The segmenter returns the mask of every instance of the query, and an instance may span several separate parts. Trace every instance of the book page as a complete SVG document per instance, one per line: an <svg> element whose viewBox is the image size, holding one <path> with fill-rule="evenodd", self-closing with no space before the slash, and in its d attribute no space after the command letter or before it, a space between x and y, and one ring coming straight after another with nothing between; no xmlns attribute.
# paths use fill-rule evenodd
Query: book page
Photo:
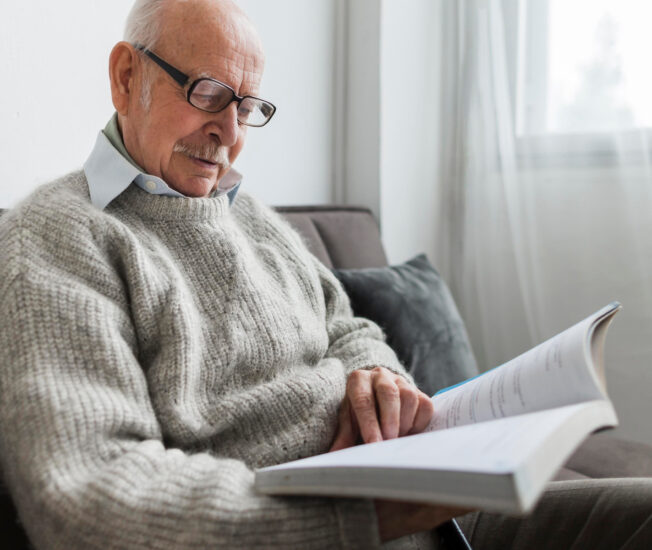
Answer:
<svg viewBox="0 0 652 550"><path fill-rule="evenodd" d="M475 378L437 393L433 398L435 411L429 429L436 430L502 418L590 400L603 399L606 395L592 361L591 352L594 347L589 339L598 323L608 322L613 314L620 308L619 304L612 304L572 327L510 361ZM600 336L604 338L604 331L599 331Z"/></svg>
<svg viewBox="0 0 652 550"><path fill-rule="evenodd" d="M585 434L604 424L613 424L616 420L609 402L601 401L579 404L503 419L498 421L460 427L455 429L430 432L358 446L262 469L266 471L299 468L351 467L378 468L382 467L428 469L493 473L509 472L525 461L547 439L567 426L578 433Z"/></svg>

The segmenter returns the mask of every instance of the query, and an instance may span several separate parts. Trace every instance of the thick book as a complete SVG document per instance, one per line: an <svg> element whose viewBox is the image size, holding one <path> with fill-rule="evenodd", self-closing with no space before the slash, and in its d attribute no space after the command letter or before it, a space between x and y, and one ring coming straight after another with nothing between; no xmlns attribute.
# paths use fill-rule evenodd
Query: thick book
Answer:
<svg viewBox="0 0 652 550"><path fill-rule="evenodd" d="M467 381L438 392L433 398L435 412L428 430L419 434L355 447L256 470L255 487L259 493L277 495L312 495L379 498L456 506L520 515L530 512L557 471L590 433L617 424L617 417L606 392L604 369L604 343L607 327L621 306L614 302L572 327L510 361Z"/></svg>

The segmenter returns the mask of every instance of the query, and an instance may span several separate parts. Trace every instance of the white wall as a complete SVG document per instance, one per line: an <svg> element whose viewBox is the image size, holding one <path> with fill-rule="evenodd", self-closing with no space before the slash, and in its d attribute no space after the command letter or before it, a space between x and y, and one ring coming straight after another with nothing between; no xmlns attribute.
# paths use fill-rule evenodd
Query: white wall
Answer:
<svg viewBox="0 0 652 550"><path fill-rule="evenodd" d="M237 164L238 169L245 172L247 189L252 190L267 203L277 205L328 203L332 201L333 162L334 48L336 0L238 0L261 33L266 55L266 66L261 95L274 103L278 110L273 120L264 129L249 129L247 144Z"/></svg>
<svg viewBox="0 0 652 550"><path fill-rule="evenodd" d="M344 113L341 123L343 127L341 148L342 156L342 185L337 196L338 201L348 204L362 204L372 209L378 217L380 213L380 200L382 192L381 155L381 25L382 3L377 0L358 0L345 3L346 39L346 50L341 69L346 84L341 102L338 106Z"/></svg>
<svg viewBox="0 0 652 550"><path fill-rule="evenodd" d="M108 55L113 45L121 39L125 19L132 0L71 0L63 2L31 0L3 4L3 16L0 20L0 59L3 63L0 111L0 207L9 207L39 184L81 166L92 149L96 135L112 114L108 78ZM250 129L246 149L236 165L246 175L246 187L271 204L288 204L330 202L332 190L333 39L336 0L241 0L241 4L258 27L267 52L267 69L260 94L277 104L278 112L270 125L262 129Z"/></svg>
<svg viewBox="0 0 652 550"><path fill-rule="evenodd" d="M410 0L408 10L404 0L355 0L348 4L348 56L346 68L347 81L344 169L345 190L340 196L343 203L368 205L380 219L383 239L390 262L397 263L424 251L433 259L435 253L438 209L436 183L439 170L439 74L437 49L440 41L438 19L441 8L441 0Z"/></svg>
<svg viewBox="0 0 652 550"><path fill-rule="evenodd" d="M3 66L0 96L0 207L7 207L28 193L37 185L81 166L91 150L98 131L103 127L113 111L110 100L108 81L108 56L112 46L121 38L124 18L131 4L130 0L81 0L73 2L53 2L46 0L35 0L28 2L3 2L3 15L0 19L0 58Z"/></svg>
<svg viewBox="0 0 652 550"><path fill-rule="evenodd" d="M382 120L381 143L381 186L380 217L382 221L382 234L390 262L400 262L425 251L434 262L438 222L437 215L437 185L439 166L439 83L438 24L441 2L430 0L411 0L407 10L405 0L384 0L382 16L381 67L381 116Z"/></svg>

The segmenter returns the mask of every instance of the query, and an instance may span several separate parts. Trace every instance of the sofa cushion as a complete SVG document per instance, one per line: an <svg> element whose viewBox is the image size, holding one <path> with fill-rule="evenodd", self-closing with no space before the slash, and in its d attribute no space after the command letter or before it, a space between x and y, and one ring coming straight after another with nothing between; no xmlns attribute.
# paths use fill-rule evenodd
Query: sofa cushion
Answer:
<svg viewBox="0 0 652 550"><path fill-rule="evenodd" d="M639 442L620 439L608 431L591 435L580 447L567 462L566 467L593 478L618 477L652 477L652 446Z"/></svg>
<svg viewBox="0 0 652 550"><path fill-rule="evenodd" d="M425 255L420 255L402 265L376 268L334 270L350 298L353 311L357 315L371 319L384 329L389 344L410 373L421 390L431 395L441 389L478 374L478 370L464 324L459 314L449 289L439 274L431 265Z"/></svg>

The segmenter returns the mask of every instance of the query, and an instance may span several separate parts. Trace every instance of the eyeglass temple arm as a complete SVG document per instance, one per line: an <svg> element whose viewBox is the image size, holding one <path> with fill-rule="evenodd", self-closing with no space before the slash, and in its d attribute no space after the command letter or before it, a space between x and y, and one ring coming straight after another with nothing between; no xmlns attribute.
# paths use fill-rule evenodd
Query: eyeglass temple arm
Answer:
<svg viewBox="0 0 652 550"><path fill-rule="evenodd" d="M134 46L137 50L141 51L149 57L164 70L182 87L186 85L189 79L189 77L159 57L150 50L139 44L135 44Z"/></svg>

